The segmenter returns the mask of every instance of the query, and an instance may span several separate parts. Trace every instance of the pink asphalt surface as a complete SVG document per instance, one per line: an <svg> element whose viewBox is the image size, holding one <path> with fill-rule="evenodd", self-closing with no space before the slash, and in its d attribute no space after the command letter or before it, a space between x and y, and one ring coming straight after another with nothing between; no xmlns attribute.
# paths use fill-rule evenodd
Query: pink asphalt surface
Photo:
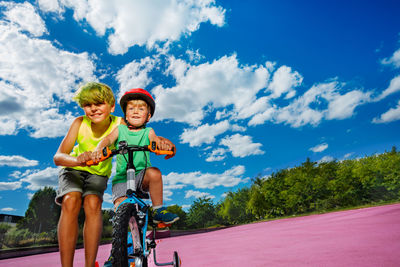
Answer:
<svg viewBox="0 0 400 267"><path fill-rule="evenodd" d="M172 252L177 250L182 260L182 266L194 267L199 266L350 266L400 266L400 204L383 206L286 219L244 225L206 233L167 238L158 241L157 252L157 262L172 261ZM48 267L59 266L59 253L52 253L2 260L0 262L0 266L44 266ZM98 260L100 267L108 256L111 245L104 245L99 248ZM83 249L75 251L75 266L84 266ZM150 266L154 266L151 254Z"/></svg>

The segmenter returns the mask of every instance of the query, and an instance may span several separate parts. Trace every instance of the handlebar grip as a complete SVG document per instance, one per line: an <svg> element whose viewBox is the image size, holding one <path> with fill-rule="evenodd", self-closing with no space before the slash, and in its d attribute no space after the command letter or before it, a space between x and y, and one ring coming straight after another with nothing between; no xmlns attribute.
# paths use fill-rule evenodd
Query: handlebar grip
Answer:
<svg viewBox="0 0 400 267"><path fill-rule="evenodd" d="M109 147L104 147L102 151L102 156L99 161L100 162L104 161L105 160L111 156L112 152L113 151L108 148ZM90 160L86 162L87 167L88 166L91 166L95 164L93 160Z"/></svg>
<svg viewBox="0 0 400 267"><path fill-rule="evenodd" d="M174 153L174 151L164 150L159 150L157 147L157 145L155 141L153 141L148 147L150 151L156 154L157 155L173 155Z"/></svg>

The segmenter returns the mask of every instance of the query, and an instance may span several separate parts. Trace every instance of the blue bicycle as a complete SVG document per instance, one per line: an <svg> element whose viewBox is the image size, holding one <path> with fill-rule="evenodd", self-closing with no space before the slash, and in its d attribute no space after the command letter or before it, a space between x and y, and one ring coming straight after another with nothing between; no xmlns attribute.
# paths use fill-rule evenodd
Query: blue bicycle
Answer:
<svg viewBox="0 0 400 267"><path fill-rule="evenodd" d="M140 151L149 151L158 154L172 154L172 151L164 151L158 150L155 141L148 146L144 146L128 145L126 141L121 141L117 149L111 150L107 147L102 150L102 161L117 154L128 155L127 162L127 190L126 195L127 199L122 202L117 208L113 221L111 260L113 267L124 267L128 266L143 267L148 267L148 257L153 250L154 262L157 266L163 266L172 265L175 267L180 267L181 263L178 253L174 250L172 262L158 263L156 259L156 245L155 238L157 225L154 224L151 217L150 206L142 200L149 199L149 194L140 192L136 190L135 175L135 167L133 163L133 154ZM151 238L146 237L149 223L153 227Z"/></svg>

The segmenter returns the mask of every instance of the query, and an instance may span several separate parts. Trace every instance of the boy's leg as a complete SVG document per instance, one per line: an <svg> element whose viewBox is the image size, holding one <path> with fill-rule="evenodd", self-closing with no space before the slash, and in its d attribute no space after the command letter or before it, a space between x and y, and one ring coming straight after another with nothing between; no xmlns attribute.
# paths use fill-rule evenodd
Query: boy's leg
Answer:
<svg viewBox="0 0 400 267"><path fill-rule="evenodd" d="M161 173L159 169L154 167L149 167L151 168L146 169L142 184L142 189L148 191L150 195L153 206L154 211L153 220L156 223L163 222L167 224L171 224L179 220L179 217L175 214L168 212L164 206L163 208L163 188L162 177Z"/></svg>
<svg viewBox="0 0 400 267"><path fill-rule="evenodd" d="M82 201L80 192L70 192L63 196L61 213L58 225L58 238L59 246L61 261L62 266L72 267L73 263L75 248L78 235L78 216L81 206Z"/></svg>
<svg viewBox="0 0 400 267"><path fill-rule="evenodd" d="M150 193L152 203L153 207L158 207L163 205L163 189L162 176L161 171L157 168L153 167L149 167L151 168L146 169L145 175L143 179L142 186L142 188Z"/></svg>
<svg viewBox="0 0 400 267"><path fill-rule="evenodd" d="M85 215L85 220L83 232L84 243L85 253L85 267L94 267L101 236L103 224L101 206L102 208L103 195L105 190L107 186L108 177L91 174L87 174L83 188L83 204Z"/></svg>
<svg viewBox="0 0 400 267"><path fill-rule="evenodd" d="M83 231L85 252L85 267L91 267L95 266L95 262L100 241L102 230L103 223L102 220L102 213L101 211L102 201L100 197L93 194L84 196L84 200L85 222Z"/></svg>

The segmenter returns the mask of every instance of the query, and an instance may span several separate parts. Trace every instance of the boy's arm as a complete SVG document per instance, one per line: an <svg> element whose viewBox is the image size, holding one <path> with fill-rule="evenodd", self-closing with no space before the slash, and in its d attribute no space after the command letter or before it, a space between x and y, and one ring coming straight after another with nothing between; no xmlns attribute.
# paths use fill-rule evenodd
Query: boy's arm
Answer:
<svg viewBox="0 0 400 267"><path fill-rule="evenodd" d="M116 127L112 132L101 140L96 147L92 154L90 159L93 160L94 163L98 163L102 156L102 151L104 147L107 147L113 144L114 144L117 139L119 134L118 127Z"/></svg>
<svg viewBox="0 0 400 267"><path fill-rule="evenodd" d="M165 159L168 159L174 157L176 153L176 148L175 146L170 140L163 137L159 136L156 135L153 129L152 128L149 132L149 138L150 142L155 141L156 141L158 148L158 149L162 150L173 151L173 154L171 155L166 155Z"/></svg>
<svg viewBox="0 0 400 267"><path fill-rule="evenodd" d="M78 135L80 124L81 126L82 121L82 117L79 117L74 120L69 129L66 135L60 144L60 145L56 153L53 158L55 165L68 167L81 166L82 164L83 163L79 162L77 158L69 155L73 148L75 144Z"/></svg>

